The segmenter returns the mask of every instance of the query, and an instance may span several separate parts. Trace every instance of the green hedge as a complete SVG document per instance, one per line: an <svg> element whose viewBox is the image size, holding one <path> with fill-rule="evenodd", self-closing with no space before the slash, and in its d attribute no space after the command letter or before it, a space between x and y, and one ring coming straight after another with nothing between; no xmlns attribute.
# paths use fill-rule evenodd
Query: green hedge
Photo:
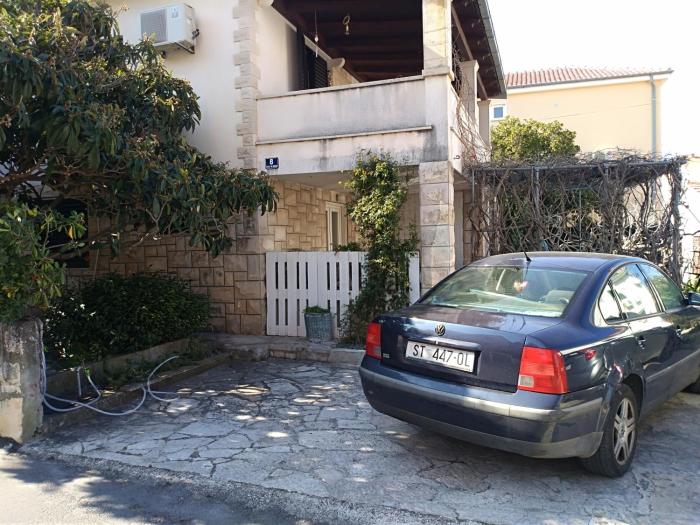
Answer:
<svg viewBox="0 0 700 525"><path fill-rule="evenodd" d="M207 297L191 291L187 282L165 274L140 274L128 277L110 274L66 290L61 297L54 299L46 315L44 340L48 357L52 361L68 366L100 360L107 356L124 354L186 337L197 331L206 328L209 316L209 302Z"/></svg>

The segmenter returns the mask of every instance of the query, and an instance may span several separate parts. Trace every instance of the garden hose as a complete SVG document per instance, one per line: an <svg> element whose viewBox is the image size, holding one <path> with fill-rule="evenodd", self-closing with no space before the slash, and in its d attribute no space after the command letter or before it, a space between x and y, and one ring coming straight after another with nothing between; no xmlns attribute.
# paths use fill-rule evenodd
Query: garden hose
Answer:
<svg viewBox="0 0 700 525"><path fill-rule="evenodd" d="M102 397L102 393L99 388L95 385L89 373L85 372L85 376L96 395L96 398L87 402L62 398L48 393L47 388L46 361L44 352L41 352L41 362L40 389L44 405L53 411L61 413L70 412L85 408L92 410L100 414L110 416L123 416L131 414L135 412L141 408L149 395L158 401L168 403L180 398L173 392L168 392L152 390L151 385L151 381L154 374L163 366L167 363L179 357L180 356L173 356L165 360L152 370L147 379L144 386L140 387L143 394L137 405L128 410L121 412L111 412L103 410L94 406ZM80 373L85 370L81 367L76 370L78 377L77 383L78 385L79 395L82 395L82 386L80 380ZM52 405L49 400L58 401L71 406L60 408ZM160 397L155 394L166 394L175 395L175 397L169 399Z"/></svg>

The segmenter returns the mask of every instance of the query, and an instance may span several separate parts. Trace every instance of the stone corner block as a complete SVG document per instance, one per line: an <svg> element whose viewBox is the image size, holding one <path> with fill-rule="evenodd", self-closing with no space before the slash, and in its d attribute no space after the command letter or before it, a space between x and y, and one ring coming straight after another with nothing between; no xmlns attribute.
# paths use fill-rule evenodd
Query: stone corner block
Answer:
<svg viewBox="0 0 700 525"><path fill-rule="evenodd" d="M43 417L42 398L40 389L42 341L42 322L37 319L26 319L11 323L0 323L0 437L6 437L20 443L28 441L41 426Z"/></svg>

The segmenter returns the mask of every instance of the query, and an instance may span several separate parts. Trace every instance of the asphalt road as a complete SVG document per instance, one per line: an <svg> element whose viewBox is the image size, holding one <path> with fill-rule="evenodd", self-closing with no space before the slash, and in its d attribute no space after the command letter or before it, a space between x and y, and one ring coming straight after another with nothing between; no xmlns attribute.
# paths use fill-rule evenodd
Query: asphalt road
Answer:
<svg viewBox="0 0 700 525"><path fill-rule="evenodd" d="M0 449L0 524L16 525L35 524L67 525L124 524L210 524L272 524L279 525L312 523L305 520L298 520L275 508L253 509L222 503L196 493L196 489L186 484L157 483L119 476L113 478L86 468L68 466L61 462L27 457Z"/></svg>

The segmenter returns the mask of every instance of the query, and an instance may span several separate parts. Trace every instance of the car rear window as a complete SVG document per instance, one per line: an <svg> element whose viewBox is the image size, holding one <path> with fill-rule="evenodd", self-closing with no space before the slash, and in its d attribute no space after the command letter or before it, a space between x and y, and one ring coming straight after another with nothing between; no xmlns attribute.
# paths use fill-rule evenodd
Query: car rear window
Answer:
<svg viewBox="0 0 700 525"><path fill-rule="evenodd" d="M464 309L480 309L505 313L552 317L560 317L576 291L587 276L589 272L558 269L503 266L468 266L457 272L438 285L423 299L422 304L427 304Z"/></svg>

